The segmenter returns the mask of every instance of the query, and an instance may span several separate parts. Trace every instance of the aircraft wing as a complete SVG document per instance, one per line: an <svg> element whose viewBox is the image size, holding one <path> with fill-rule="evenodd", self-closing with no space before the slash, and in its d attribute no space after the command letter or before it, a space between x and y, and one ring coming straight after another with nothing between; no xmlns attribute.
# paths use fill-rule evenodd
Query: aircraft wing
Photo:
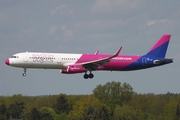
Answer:
<svg viewBox="0 0 180 120"><path fill-rule="evenodd" d="M122 48L121 46L116 53L109 57L96 60L86 62L74 64L76 65L80 65L89 70L89 69L91 70L95 70L99 67L98 66L104 65L103 64L107 63L113 58L118 56Z"/></svg>

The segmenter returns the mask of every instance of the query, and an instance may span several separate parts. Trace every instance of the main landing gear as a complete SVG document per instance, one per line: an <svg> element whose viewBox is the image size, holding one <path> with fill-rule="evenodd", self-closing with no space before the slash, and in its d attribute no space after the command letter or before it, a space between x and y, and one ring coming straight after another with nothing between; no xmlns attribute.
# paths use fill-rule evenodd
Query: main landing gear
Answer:
<svg viewBox="0 0 180 120"><path fill-rule="evenodd" d="M26 75L26 70L28 69L24 68L24 73L21 75L25 77Z"/></svg>
<svg viewBox="0 0 180 120"><path fill-rule="evenodd" d="M90 74L87 74L85 71L84 77L83 75L84 79L88 79L88 78L92 79L94 76L90 71Z"/></svg>

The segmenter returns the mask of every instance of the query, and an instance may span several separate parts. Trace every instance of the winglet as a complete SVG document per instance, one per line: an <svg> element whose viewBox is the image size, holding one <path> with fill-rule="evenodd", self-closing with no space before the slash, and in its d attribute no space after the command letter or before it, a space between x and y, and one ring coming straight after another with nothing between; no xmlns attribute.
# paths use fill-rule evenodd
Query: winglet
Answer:
<svg viewBox="0 0 180 120"><path fill-rule="evenodd" d="M96 56L99 52L99 50L95 52L95 54Z"/></svg>
<svg viewBox="0 0 180 120"><path fill-rule="evenodd" d="M114 55L114 57L117 57L119 54L122 48L122 46L121 46Z"/></svg>
<svg viewBox="0 0 180 120"><path fill-rule="evenodd" d="M110 59L118 56L122 48L122 45L117 51L117 52L110 57L108 58Z"/></svg>

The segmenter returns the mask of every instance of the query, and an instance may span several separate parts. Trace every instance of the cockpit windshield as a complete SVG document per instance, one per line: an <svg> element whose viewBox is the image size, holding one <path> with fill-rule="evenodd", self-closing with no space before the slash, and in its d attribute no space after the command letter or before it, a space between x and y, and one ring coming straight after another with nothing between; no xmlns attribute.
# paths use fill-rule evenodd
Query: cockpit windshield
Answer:
<svg viewBox="0 0 180 120"><path fill-rule="evenodd" d="M13 56L10 58L20 58L17 56Z"/></svg>

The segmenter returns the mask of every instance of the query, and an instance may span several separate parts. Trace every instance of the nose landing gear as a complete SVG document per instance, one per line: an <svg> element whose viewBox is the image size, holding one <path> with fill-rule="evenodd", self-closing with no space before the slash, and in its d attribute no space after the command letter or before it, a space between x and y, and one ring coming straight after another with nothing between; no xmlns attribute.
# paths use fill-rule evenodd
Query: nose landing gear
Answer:
<svg viewBox="0 0 180 120"><path fill-rule="evenodd" d="M24 68L24 73L21 75L25 77L26 75L26 70L28 69Z"/></svg>

